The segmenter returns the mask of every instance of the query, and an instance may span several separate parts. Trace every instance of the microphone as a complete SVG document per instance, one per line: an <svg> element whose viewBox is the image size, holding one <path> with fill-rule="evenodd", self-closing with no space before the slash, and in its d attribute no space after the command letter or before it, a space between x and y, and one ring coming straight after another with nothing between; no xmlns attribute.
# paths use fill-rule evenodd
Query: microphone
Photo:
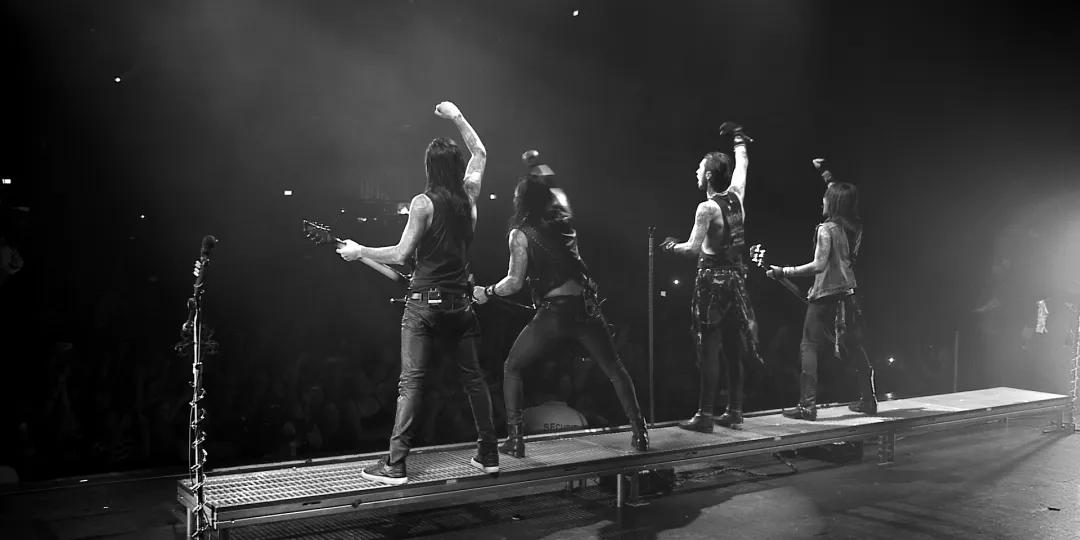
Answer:
<svg viewBox="0 0 1080 540"><path fill-rule="evenodd" d="M754 139L744 132L742 126L732 121L726 121L719 127L720 134L721 136L730 135L728 134L740 136L748 143L753 143Z"/></svg>
<svg viewBox="0 0 1080 540"><path fill-rule="evenodd" d="M555 172L540 159L540 154L538 150L533 149L523 153L521 157L523 164L529 169L529 173L538 176L554 176Z"/></svg>
<svg viewBox="0 0 1080 540"><path fill-rule="evenodd" d="M211 251L218 241L217 238L212 235L207 235L203 237L201 244L200 257L203 258L208 258Z"/></svg>

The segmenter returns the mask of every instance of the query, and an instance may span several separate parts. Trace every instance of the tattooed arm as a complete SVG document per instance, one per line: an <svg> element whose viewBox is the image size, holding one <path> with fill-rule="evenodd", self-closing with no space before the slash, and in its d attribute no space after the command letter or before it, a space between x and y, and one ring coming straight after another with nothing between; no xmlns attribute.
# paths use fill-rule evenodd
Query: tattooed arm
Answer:
<svg viewBox="0 0 1080 540"><path fill-rule="evenodd" d="M350 239L345 240L336 251L346 261L355 261L362 257L377 262L385 264L403 264L413 252L424 233L430 225L434 209L432 202L425 194L418 194L412 199L407 222L397 245L382 247L368 247L359 244Z"/></svg>
<svg viewBox="0 0 1080 540"><path fill-rule="evenodd" d="M718 205L712 201L704 201L698 205L695 215L695 221L689 238L686 242L680 243L669 243L664 246L664 250L678 254L699 254L709 227L710 222L719 214L720 210Z"/></svg>
<svg viewBox="0 0 1080 540"><path fill-rule="evenodd" d="M475 203L480 194L483 173L486 165L486 149L475 131L455 104L445 101L438 104L434 113L441 118L450 119L457 126L466 145L472 155L466 169L464 181L466 192Z"/></svg>
<svg viewBox="0 0 1080 540"><path fill-rule="evenodd" d="M497 296L507 296L516 293L523 287L525 280L525 275L528 262L528 241L526 236L520 229L514 229L510 231L509 239L510 259L507 274L503 279L486 289L480 286L474 287L474 298L483 305L488 299L488 291L492 292Z"/></svg>

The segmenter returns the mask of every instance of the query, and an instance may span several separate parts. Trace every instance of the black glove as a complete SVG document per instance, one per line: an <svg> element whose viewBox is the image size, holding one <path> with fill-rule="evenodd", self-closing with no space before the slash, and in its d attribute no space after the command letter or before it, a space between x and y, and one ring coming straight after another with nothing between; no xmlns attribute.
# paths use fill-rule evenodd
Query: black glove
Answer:
<svg viewBox="0 0 1080 540"><path fill-rule="evenodd" d="M825 158L814 158L812 161L813 166L818 170L826 184L828 184L834 181L828 162Z"/></svg>
<svg viewBox="0 0 1080 540"><path fill-rule="evenodd" d="M720 134L723 136L731 134L735 140L735 144L741 144L752 143L753 139L745 133L743 126L731 121L725 121L720 127Z"/></svg>

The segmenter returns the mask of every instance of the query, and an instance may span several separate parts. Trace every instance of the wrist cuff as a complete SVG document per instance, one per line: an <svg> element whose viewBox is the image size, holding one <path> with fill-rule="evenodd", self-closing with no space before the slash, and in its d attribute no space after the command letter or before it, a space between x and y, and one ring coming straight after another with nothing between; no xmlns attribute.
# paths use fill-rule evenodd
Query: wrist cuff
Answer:
<svg viewBox="0 0 1080 540"><path fill-rule="evenodd" d="M486 287L485 286L484 291L485 295L489 297L493 297L498 296L495 292L495 285L490 285Z"/></svg>

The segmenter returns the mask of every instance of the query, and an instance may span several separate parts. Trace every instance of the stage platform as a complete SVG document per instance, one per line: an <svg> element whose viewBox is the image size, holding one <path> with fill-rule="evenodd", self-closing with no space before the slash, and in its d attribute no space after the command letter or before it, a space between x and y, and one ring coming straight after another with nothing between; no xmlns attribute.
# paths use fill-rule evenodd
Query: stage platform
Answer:
<svg viewBox="0 0 1080 540"><path fill-rule="evenodd" d="M361 479L360 470L380 458L384 453L359 455L214 470L207 475L205 491L208 521L213 531L227 537L228 529L248 525L372 509L423 504L457 504L495 498L508 490L614 474L621 478L646 470L674 467L841 442L878 439L878 462L891 463L896 435L916 431L952 429L964 425L1036 414L1059 415L1061 425L1071 424L1069 396L1007 388L990 389L880 402L878 415L870 417L848 411L846 407L820 408L817 422L790 420L775 411L749 416L739 431L717 427L716 433L704 434L684 431L669 423L656 425L650 430L651 450L642 454L629 449L630 434L624 429L587 430L527 438L527 458L517 459L502 456L500 474L488 475L468 466L476 446L469 444L414 449L408 461L410 482L402 486L386 486ZM196 499L187 480L180 480L177 487L177 499L187 510L189 532ZM623 502L623 489L619 489L618 504Z"/></svg>

